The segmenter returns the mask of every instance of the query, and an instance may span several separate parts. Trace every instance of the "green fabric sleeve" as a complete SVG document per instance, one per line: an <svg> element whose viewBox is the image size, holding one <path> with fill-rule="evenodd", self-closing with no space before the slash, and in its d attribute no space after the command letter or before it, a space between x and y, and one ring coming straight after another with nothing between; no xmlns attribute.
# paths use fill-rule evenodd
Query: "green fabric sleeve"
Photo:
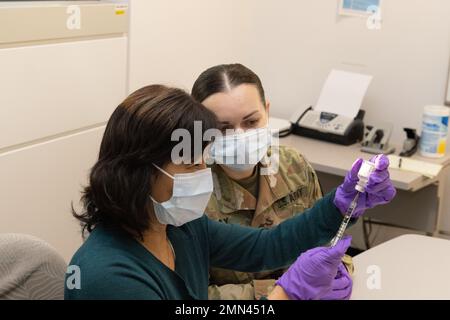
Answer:
<svg viewBox="0 0 450 320"><path fill-rule="evenodd" d="M207 232L209 239L210 266L245 272L257 272L277 269L286 267L294 262L299 255L309 249L327 244L336 233L343 218L342 215L333 203L335 191L327 194L312 207L303 213L285 221L273 229L259 229L232 224L226 224L207 219Z"/></svg>

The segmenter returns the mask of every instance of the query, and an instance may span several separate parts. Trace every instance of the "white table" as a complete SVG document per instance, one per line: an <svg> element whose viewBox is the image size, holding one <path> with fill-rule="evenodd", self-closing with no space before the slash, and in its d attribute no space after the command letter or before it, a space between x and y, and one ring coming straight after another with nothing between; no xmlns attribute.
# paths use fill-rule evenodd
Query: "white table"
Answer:
<svg viewBox="0 0 450 320"><path fill-rule="evenodd" d="M354 285L351 300L407 299L450 299L450 241L441 239L417 235L404 235L382 244L354 257L355 272L353 277ZM379 270L380 289L376 289L376 283L377 270ZM372 289L367 286L368 281Z"/></svg>
<svg viewBox="0 0 450 320"><path fill-rule="evenodd" d="M422 157L417 154L411 158L443 165L444 168L439 176L433 179L428 178L418 173L402 171L394 169L390 170L392 182L399 192L393 202L388 205L369 210L367 215L380 223L420 231L437 236L442 228L442 217L445 211L441 200L444 194L445 174L450 167L450 152L445 157L438 159L430 159ZM327 192L341 183L342 179L351 167L352 163L358 158L369 159L372 155L360 151L361 147L359 143L349 146L345 146L291 134L287 137L280 139L280 145L286 145L294 148L304 155L318 173L325 192ZM396 154L402 151L397 147Z"/></svg>
<svg viewBox="0 0 450 320"><path fill-rule="evenodd" d="M353 163L357 158L370 159L373 155L366 153L360 152L361 147L359 143L349 146L345 146L318 140L298 136L291 134L290 136L280 139L280 145L286 145L297 149L305 156L314 168L317 171L340 176L345 176ZM409 172L397 170L391 170L391 178L395 187L402 190L415 191L436 182L438 178L433 179L427 178L418 173ZM443 165L445 166L450 164L450 152L445 157L437 159L431 159L422 157L417 154L411 158L414 159ZM395 154L397 154L401 151L398 147Z"/></svg>

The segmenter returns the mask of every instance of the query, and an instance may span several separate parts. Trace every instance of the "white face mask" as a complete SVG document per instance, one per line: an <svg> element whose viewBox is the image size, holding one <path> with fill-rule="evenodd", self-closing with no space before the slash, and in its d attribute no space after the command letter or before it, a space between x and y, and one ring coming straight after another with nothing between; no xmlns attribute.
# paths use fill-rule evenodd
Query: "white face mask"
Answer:
<svg viewBox="0 0 450 320"><path fill-rule="evenodd" d="M217 137L211 147L210 152L210 156L214 159L215 163L223 165L237 171L243 171L250 170L256 166L266 154L271 143L271 136L270 130L267 126L262 128L252 129L242 133L238 133L230 135L226 135Z"/></svg>
<svg viewBox="0 0 450 320"><path fill-rule="evenodd" d="M159 167L154 165L159 170L174 180L172 197L165 202L159 203L150 196L154 204L154 209L156 217L161 224L165 224L179 226L202 217L213 191L213 183L211 171L209 168L191 173L187 173L171 175Z"/></svg>

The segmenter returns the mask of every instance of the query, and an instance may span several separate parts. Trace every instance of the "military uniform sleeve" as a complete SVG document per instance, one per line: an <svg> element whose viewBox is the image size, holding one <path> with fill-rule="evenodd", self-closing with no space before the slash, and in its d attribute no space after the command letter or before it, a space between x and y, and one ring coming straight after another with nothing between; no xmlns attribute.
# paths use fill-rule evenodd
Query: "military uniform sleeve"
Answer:
<svg viewBox="0 0 450 320"><path fill-rule="evenodd" d="M342 215L333 203L334 195L333 191L320 200L303 214L287 220L276 227L271 229L258 229L236 225L229 225L207 219L207 233L209 240L209 250L211 266L246 272L255 272L278 269L289 266L303 252L311 248L323 245L330 241L337 231L342 220Z"/></svg>
<svg viewBox="0 0 450 320"><path fill-rule="evenodd" d="M303 155L299 154L299 156L304 165L307 177L308 177L309 185L309 196L313 201L317 201L323 197L323 191L317 175L317 174L312 166Z"/></svg>
<svg viewBox="0 0 450 320"><path fill-rule="evenodd" d="M211 300L255 300L255 291L252 283L247 283L245 284L228 284L219 286L217 285L210 285L208 288L208 299Z"/></svg>
<svg viewBox="0 0 450 320"><path fill-rule="evenodd" d="M264 279L260 280L256 279L250 283L242 284L228 284L219 286L217 285L210 285L208 288L208 294L209 300L258 300L262 298L260 297L266 296L272 291L275 286L275 279Z"/></svg>

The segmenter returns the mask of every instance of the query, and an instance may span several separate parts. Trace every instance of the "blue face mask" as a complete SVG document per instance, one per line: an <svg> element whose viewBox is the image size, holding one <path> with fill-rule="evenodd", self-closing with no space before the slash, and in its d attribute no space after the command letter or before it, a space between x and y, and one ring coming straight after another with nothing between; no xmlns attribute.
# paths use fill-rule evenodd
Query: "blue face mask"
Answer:
<svg viewBox="0 0 450 320"><path fill-rule="evenodd" d="M177 227L194 220L202 217L213 191L213 182L210 168L194 172L171 175L159 167L155 165L154 166L169 177L174 180L172 196L169 200L159 203L150 196L154 204L154 210L156 217L161 224L172 225Z"/></svg>

